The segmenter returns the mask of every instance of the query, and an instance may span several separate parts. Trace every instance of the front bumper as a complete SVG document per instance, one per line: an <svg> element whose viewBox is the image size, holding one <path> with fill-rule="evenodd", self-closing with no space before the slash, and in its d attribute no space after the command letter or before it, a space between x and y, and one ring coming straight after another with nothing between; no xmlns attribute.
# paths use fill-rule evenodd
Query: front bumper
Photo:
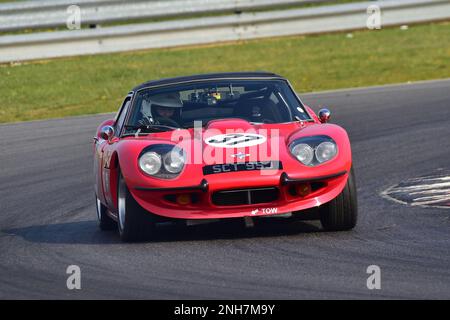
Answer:
<svg viewBox="0 0 450 320"><path fill-rule="evenodd" d="M348 171L340 171L326 176L318 176L297 178L290 176L284 172L276 175L266 176L260 176L256 179L249 179L245 175L237 176L235 180L218 181L211 178L209 182L205 177L195 185L172 188L150 188L137 186L129 189L136 201L146 210L154 214L168 218L183 219L212 219L266 216L274 216L317 207L334 199L343 191L348 178ZM276 197L264 199L264 195L255 200L250 197L248 203L232 204L217 203L217 194L233 191L259 190L257 189L276 190ZM296 194L297 186L313 186L307 195ZM190 197L193 201L181 204L176 201L178 195ZM251 203L255 201L259 203Z"/></svg>

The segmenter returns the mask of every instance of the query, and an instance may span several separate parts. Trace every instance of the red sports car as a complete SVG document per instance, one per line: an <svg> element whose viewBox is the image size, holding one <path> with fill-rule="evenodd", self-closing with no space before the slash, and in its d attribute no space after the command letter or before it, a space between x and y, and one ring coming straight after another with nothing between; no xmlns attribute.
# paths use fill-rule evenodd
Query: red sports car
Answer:
<svg viewBox="0 0 450 320"><path fill-rule="evenodd" d="M314 210L326 230L348 230L355 226L357 218L357 203L350 144L346 130L336 125L327 123L331 113L323 108L317 117L298 97L288 81L279 75L263 72L247 73L227 73L199 75L151 81L134 88L125 98L115 118L104 122L100 125L94 138L94 167L96 202L99 223L102 230L118 227L121 239L125 241L136 240L151 234L159 223L166 222L193 224L240 217L249 227L260 218L292 217L305 218Z"/></svg>

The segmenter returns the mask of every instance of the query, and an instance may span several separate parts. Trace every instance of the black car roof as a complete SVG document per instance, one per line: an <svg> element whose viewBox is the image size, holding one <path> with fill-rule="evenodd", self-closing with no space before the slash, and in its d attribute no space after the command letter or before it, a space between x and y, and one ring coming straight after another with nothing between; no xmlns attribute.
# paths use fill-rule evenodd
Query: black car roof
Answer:
<svg viewBox="0 0 450 320"><path fill-rule="evenodd" d="M165 85L169 85L175 83L184 82L213 79L230 78L237 78L235 79L244 78L277 78L284 79L283 77L274 73L266 72L260 71L262 72L238 72L218 73L200 74L188 76L177 77L160 79L156 80L152 80L141 84L133 89L133 92L147 87Z"/></svg>

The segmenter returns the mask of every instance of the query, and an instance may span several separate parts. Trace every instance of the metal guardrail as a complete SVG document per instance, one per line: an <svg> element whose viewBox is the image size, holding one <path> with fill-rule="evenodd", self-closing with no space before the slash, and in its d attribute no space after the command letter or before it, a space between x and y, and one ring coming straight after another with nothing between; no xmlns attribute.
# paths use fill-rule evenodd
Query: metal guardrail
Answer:
<svg viewBox="0 0 450 320"><path fill-rule="evenodd" d="M235 15L180 20L110 27L106 28L51 32L8 36L0 37L0 62L5 62L79 55L106 53L154 48L190 45L266 37L340 31L366 28L367 8L375 2L348 3L347 4L317 7L305 9L283 10L266 12L246 13ZM450 0L394 0L376 2L381 10L382 27L387 26L441 20L446 20L450 18Z"/></svg>
<svg viewBox="0 0 450 320"><path fill-rule="evenodd" d="M146 19L197 14L214 13L225 13L238 12L250 9L252 10L271 7L307 3L330 2L330 0L149 0L67 0L43 0L0 4L0 31L11 31L30 28L41 28L65 26L68 15L67 8L74 3L80 7L83 24L98 24L138 19Z"/></svg>

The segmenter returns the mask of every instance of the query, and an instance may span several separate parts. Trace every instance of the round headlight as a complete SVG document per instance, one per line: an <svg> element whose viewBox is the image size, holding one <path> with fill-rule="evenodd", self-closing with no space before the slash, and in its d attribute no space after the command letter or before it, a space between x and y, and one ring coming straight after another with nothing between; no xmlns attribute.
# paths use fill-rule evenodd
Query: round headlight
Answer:
<svg viewBox="0 0 450 320"><path fill-rule="evenodd" d="M314 150L309 145L304 143L301 143L296 145L291 149L291 153L301 162L306 165L310 165L312 163L314 156Z"/></svg>
<svg viewBox="0 0 450 320"><path fill-rule="evenodd" d="M161 168L162 163L161 158L161 157L158 153L154 152L147 152L140 157L139 161L139 165L142 170L146 173L150 175L154 175L158 173Z"/></svg>
<svg viewBox="0 0 450 320"><path fill-rule="evenodd" d="M334 143L330 142L321 142L317 147L315 153L318 162L322 163L330 160L336 155L337 151L336 145Z"/></svg>
<svg viewBox="0 0 450 320"><path fill-rule="evenodd" d="M184 166L185 162L184 156L177 151L172 151L168 153L164 156L163 164L164 162L164 167L168 172L173 174L177 174L181 172Z"/></svg>

